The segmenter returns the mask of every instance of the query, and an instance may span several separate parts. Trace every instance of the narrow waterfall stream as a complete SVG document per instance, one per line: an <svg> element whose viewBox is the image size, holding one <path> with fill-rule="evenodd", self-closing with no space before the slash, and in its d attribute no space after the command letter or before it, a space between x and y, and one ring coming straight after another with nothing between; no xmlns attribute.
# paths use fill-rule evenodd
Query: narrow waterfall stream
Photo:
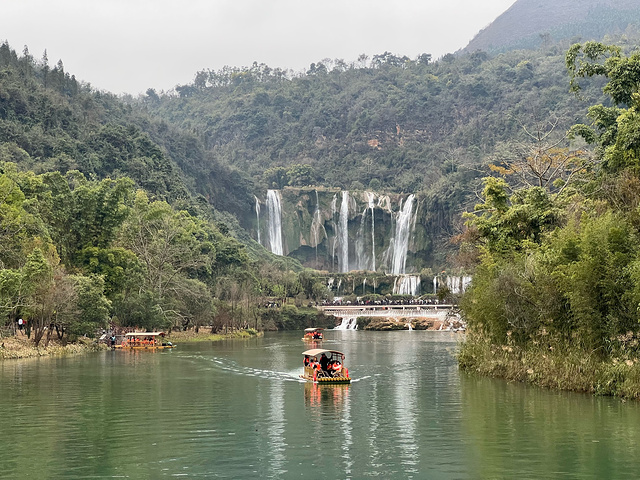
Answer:
<svg viewBox="0 0 640 480"><path fill-rule="evenodd" d="M261 240L260 221L260 202L257 196L254 196L255 200L255 209L257 221L257 240L259 244L262 244Z"/></svg>

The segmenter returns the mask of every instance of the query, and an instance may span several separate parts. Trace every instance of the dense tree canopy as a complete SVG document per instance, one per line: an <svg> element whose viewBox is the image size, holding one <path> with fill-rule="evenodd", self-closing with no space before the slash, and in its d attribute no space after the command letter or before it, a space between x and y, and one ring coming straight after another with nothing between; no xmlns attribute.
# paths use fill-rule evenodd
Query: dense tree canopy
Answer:
<svg viewBox="0 0 640 480"><path fill-rule="evenodd" d="M633 336L639 332L640 284L640 243L638 215L640 174L635 143L640 126L640 118L637 114L640 79L639 57L637 53L625 55L619 47L593 43L572 46L566 56L575 91L584 78L600 75L607 79L603 91L610 96L614 106L597 105L590 108L591 125L579 124L571 130L595 146L596 157L602 161L599 166L579 171L581 181L562 191L546 192L538 187L517 187L509 194L507 181L487 177L483 203L477 207L477 213L468 217L468 239L477 249L478 266L471 291L463 303L473 331L483 333L498 345L536 345L560 338L579 346L591 355L606 358L619 356L628 346L628 335Z"/></svg>

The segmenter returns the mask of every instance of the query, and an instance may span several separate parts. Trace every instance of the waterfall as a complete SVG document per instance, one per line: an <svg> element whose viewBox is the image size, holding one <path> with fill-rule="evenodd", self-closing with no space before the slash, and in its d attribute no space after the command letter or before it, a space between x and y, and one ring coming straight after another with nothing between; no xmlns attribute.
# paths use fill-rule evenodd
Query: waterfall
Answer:
<svg viewBox="0 0 640 480"><path fill-rule="evenodd" d="M472 277L468 276L446 276L446 283L447 287L452 294L461 294L465 292L471 282Z"/></svg>
<svg viewBox="0 0 640 480"><path fill-rule="evenodd" d="M365 235L366 219L366 215L368 208L364 208L366 209L362 212L360 225L358 231L356 238L355 247L356 257L356 261L355 270L366 270L368 267L368 261L365 250Z"/></svg>
<svg viewBox="0 0 640 480"><path fill-rule="evenodd" d="M413 275L401 275L396 278L394 285L393 291L393 295L410 295L415 296L419 293L420 285L421 281L419 276Z"/></svg>
<svg viewBox="0 0 640 480"><path fill-rule="evenodd" d="M372 192L366 192L368 199L368 205L371 212L371 224L372 226L371 231L372 261L372 271L376 271L375 243L375 206L374 202L375 198L375 194Z"/></svg>
<svg viewBox="0 0 640 480"><path fill-rule="evenodd" d="M343 317L340 324L333 329L338 330L356 330L357 328L357 317Z"/></svg>
<svg viewBox="0 0 640 480"><path fill-rule="evenodd" d="M338 195L334 194L331 204L331 217L333 225L334 235L332 247L332 271L335 271L334 266L335 259L336 255L336 249L338 233L338 227L335 220L335 216L337 211L337 196Z"/></svg>
<svg viewBox="0 0 640 480"><path fill-rule="evenodd" d="M437 284L438 286L437 276L434 276L433 281L433 293L434 295L437 294Z"/></svg>
<svg viewBox="0 0 640 480"><path fill-rule="evenodd" d="M375 194L372 192L364 192L364 197L366 204L361 215L360 225L356 236L355 247L356 258L354 267L358 270L367 270L376 271L375 244ZM367 220L367 216L370 212L371 218L371 232L370 237L367 231L369 227ZM366 244L371 243L371 248Z"/></svg>
<svg viewBox="0 0 640 480"><path fill-rule="evenodd" d="M349 191L342 191L342 201L339 216L339 240L340 246L339 267L341 272L345 273L349 271L349 263L348 252L349 248L348 241L348 225L349 203Z"/></svg>
<svg viewBox="0 0 640 480"><path fill-rule="evenodd" d="M282 225L281 221L282 217L280 192L277 190L267 190L267 196L268 226L269 241L271 252L278 255L283 255L284 253L282 238Z"/></svg>
<svg viewBox="0 0 640 480"><path fill-rule="evenodd" d="M363 280L362 289L362 294L363 296L366 295L366 276Z"/></svg>
<svg viewBox="0 0 640 480"><path fill-rule="evenodd" d="M255 208L257 220L257 240L260 245L261 243L260 220L260 204L259 200L257 196L254 196L255 200Z"/></svg>
<svg viewBox="0 0 640 480"><path fill-rule="evenodd" d="M324 233L323 238L326 236L326 232L324 229L317 190L315 191L316 197L316 206L313 217L312 221L311 230L312 238L315 246L316 256L316 263L318 258L318 245L321 239L321 229Z"/></svg>
<svg viewBox="0 0 640 480"><path fill-rule="evenodd" d="M405 204L401 208L397 215L392 262L392 274L404 274L406 265L407 254L412 224L412 211L415 196L412 193L406 200Z"/></svg>

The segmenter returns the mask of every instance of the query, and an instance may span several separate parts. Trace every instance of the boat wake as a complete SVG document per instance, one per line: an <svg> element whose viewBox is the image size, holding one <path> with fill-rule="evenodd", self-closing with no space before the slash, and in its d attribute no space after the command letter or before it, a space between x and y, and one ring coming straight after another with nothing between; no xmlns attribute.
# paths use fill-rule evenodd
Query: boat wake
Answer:
<svg viewBox="0 0 640 480"><path fill-rule="evenodd" d="M195 356L182 356L182 358L204 360L212 364L212 369L238 375L256 377L265 379L286 381L305 382L299 377L300 369L294 371L286 372L255 368L240 365L236 362L221 358L197 355Z"/></svg>

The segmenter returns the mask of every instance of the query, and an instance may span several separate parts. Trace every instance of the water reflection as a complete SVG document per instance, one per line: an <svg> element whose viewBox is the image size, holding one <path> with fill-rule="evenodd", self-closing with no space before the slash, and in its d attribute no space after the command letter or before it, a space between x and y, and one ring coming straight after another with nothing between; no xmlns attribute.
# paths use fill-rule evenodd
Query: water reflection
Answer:
<svg viewBox="0 0 640 480"><path fill-rule="evenodd" d="M479 474L483 478L514 475L529 477L612 478L637 478L637 440L640 436L640 405L609 398L602 398L568 392L555 392L519 384L509 384L496 380L461 376L463 425L467 437L466 456L473 460Z"/></svg>
<svg viewBox="0 0 640 480"><path fill-rule="evenodd" d="M331 451L337 453L341 461L341 471L349 478L353 471L352 447L353 443L353 428L351 414L350 390L351 386L347 384L343 385L322 385L306 382L304 386L304 400L305 408L313 422L313 430L314 434L311 440L312 448L317 447L316 443L320 445L331 442ZM321 446L319 452L324 453Z"/></svg>
<svg viewBox="0 0 640 480"><path fill-rule="evenodd" d="M456 338L436 332L355 332L332 332L326 342L346 353L354 380L351 385L317 385L299 381L301 344L299 332L271 334L255 341L180 346L169 353L114 352L80 357L0 363L0 411L2 415L0 442L0 478L170 478L174 477L251 479L272 478L427 478L431 479L522 478L637 478L640 464L635 445L640 435L640 403L542 390L459 374L453 354Z"/></svg>

